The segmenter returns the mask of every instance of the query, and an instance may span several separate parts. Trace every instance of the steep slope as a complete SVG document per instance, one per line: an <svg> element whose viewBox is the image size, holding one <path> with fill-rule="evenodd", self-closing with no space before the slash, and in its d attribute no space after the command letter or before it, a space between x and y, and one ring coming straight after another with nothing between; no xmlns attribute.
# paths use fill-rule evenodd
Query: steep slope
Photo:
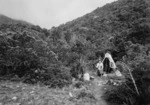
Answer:
<svg viewBox="0 0 150 105"><path fill-rule="evenodd" d="M120 57L121 57L125 54L126 50L123 42L126 42L131 41L134 43L138 43L144 45L149 43L150 41L149 31L150 19L150 4L148 0L119 0L117 1L106 5L101 8L98 8L92 12L84 16L69 22L65 24L60 25L60 26L55 28L55 27L51 29L51 34L55 36L56 30L57 32L58 40L59 38L63 39L64 46L70 46L71 48L74 46L78 46L77 44L88 47L92 48L92 51L97 50L104 51L107 49L112 49L112 50L120 53ZM89 48L85 49L89 50Z"/></svg>
<svg viewBox="0 0 150 105"><path fill-rule="evenodd" d="M8 79L12 77L16 76L20 78L24 78L22 82L31 83L35 83L40 81L44 84L51 86L49 87L53 87L60 86L61 87L70 83L71 79L70 78L71 76L69 70L71 69L66 69L57 58L57 56L54 51L50 47L46 41L49 34L48 30L40 28L39 26L29 25L17 23L18 24L4 24L0 25L0 66L1 70L0 71L0 76L5 76L6 78L9 74Z"/></svg>
<svg viewBox="0 0 150 105"><path fill-rule="evenodd" d="M115 61L128 60L132 66L136 66L143 62L147 62L144 60L148 58L150 50L150 2L147 0L120 0L109 4L108 4L101 8L98 8L92 12L84 16L69 22L58 27L54 27L48 31L46 29L42 29L38 26L27 25L15 23L12 19L1 16L0 35L0 66L1 68L0 75L13 73L19 75L20 77L28 75L35 81L46 81L46 84L50 84L54 88L56 85L63 86L66 84L70 83L72 77L78 78L84 71L90 71L95 70L95 65L97 62L100 55L103 56L103 54L107 49L111 50ZM4 24L2 23L14 23L16 24ZM36 72L39 72L38 78Z"/></svg>
<svg viewBox="0 0 150 105"><path fill-rule="evenodd" d="M150 87L149 83L150 79L149 80L150 72L150 0L119 0L113 3L108 4L101 8L98 8L92 12L84 16L69 22L58 27L55 27L50 30L51 34L50 38L54 38L55 45L60 46L61 50L55 51L58 55L58 59L62 61L66 66L70 67L74 74L80 73L80 70L87 71L91 71L95 69L95 65L98 61L99 55L103 54L107 49L111 50L115 59L118 69L125 75L127 79L126 83L119 86L116 86L106 93L107 101L111 103L111 105L150 105L149 97L150 93L149 89ZM127 74L133 74L133 78L132 78ZM139 92L134 92L137 88ZM78 76L72 75L76 78Z"/></svg>

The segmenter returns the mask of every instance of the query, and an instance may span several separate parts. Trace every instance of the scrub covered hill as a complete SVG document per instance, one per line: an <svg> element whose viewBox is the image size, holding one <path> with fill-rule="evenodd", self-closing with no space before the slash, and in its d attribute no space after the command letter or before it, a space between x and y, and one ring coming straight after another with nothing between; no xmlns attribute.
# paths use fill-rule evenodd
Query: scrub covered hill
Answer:
<svg viewBox="0 0 150 105"><path fill-rule="evenodd" d="M54 87L58 86L60 87L69 83L71 79L70 80L69 70L65 69L61 63L57 60L57 56L50 47L46 41L47 37L50 33L45 29L43 29L38 26L29 25L17 24L4 24L0 26L0 66L1 70L0 71L1 79L3 79L8 76L11 80L14 76L24 82L29 83L36 83L40 81L40 82L46 84L51 86L49 87Z"/></svg>
<svg viewBox="0 0 150 105"><path fill-rule="evenodd" d="M0 15L0 25L5 24L25 24L23 25L27 24L25 25L30 25L32 24L25 21L13 19L1 14Z"/></svg>
<svg viewBox="0 0 150 105"><path fill-rule="evenodd" d="M53 27L51 30L51 35L55 36L58 39L63 39L63 45L68 47L66 48L85 48L82 53L88 57L89 51L85 50L90 50L91 54L93 51L94 55L97 51L102 51L107 49L111 49L117 53L117 58L120 59L125 55L127 54L129 45L132 43L133 44L139 44L147 47L150 41L149 31L150 17L150 4L148 0L120 0L106 5L101 8L98 8L92 12L84 16L69 22L65 24L63 24L58 27Z"/></svg>
<svg viewBox="0 0 150 105"><path fill-rule="evenodd" d="M150 47L150 4L149 0L119 0L117 1L106 5L100 8L98 8L92 12L84 16L69 22L58 27L54 27L49 30L40 28L39 26L20 24L9 24L5 23L0 26L0 74L6 77L5 75L20 77L22 81L29 83L34 83L41 82L52 87L62 87L71 83L71 77L79 78L84 71L95 71L95 64L97 63L99 56L103 56L103 52L108 49L111 51L115 61L120 61L124 62L131 67L137 79L142 78L145 72L149 71ZM143 72L139 75L137 71ZM141 93L143 90L141 86Z"/></svg>
<svg viewBox="0 0 150 105"><path fill-rule="evenodd" d="M136 66L143 62L148 55L149 57L150 45L150 2L147 0L119 0L117 1L106 5L100 8L98 8L92 12L84 16L69 22L65 24L63 24L58 27L54 27L50 30L50 34L49 39L55 38L55 40L53 40L58 47L58 49L60 45L65 51L69 52L67 53L63 53L63 56L67 56L68 54L69 53L73 54L79 57L78 59L83 59L78 61L83 66L87 65L86 66L85 69L87 69L91 70L91 68L96 61L100 55L103 56L103 51L104 53L107 49L111 50L113 56L115 61L121 61L126 59L127 61L131 63L131 66ZM58 53L60 60L64 62L65 65L70 65L66 60L66 59L61 58L61 54L60 52L64 50L59 51L56 50L56 53Z"/></svg>
<svg viewBox="0 0 150 105"><path fill-rule="evenodd" d="M89 13L84 16L69 22L58 27L54 27L49 30L40 28L39 26L29 25L17 23L8 23L3 21L0 27L0 76L2 80L7 77L19 80L28 83L35 83L40 82L52 88L59 87L63 87L72 83L72 77L79 79L84 71L96 71L95 65L98 61L99 56L103 56L103 53L107 50L111 51L115 61L119 62L123 62L130 67L132 73L139 91L140 95L136 94L134 86L128 74L124 75L128 78L126 83L114 88L106 94L106 100L117 105L138 105L137 103L145 105L149 103L149 87L150 55L150 4L149 0L118 0L118 1L108 4ZM123 72L127 70L123 66L119 69ZM1 22L4 19L0 18L0 19Z"/></svg>
<svg viewBox="0 0 150 105"><path fill-rule="evenodd" d="M150 34L149 36L150 30L150 2L147 0L121 0L108 4L100 8L98 8L92 12L84 16L69 22L58 27L54 27L50 30L42 29L39 26L19 24L10 24L4 23L0 28L2 41L1 42L1 58L3 63L1 63L1 67L8 70L5 74L9 73L9 69L13 69L14 71L18 68L15 67L20 61L26 61L24 57L30 50L34 56L38 57L37 62L43 62L49 60L48 63L43 63L39 66L37 65L40 63L33 65L35 66L30 67L28 63L20 63L18 64L24 66L19 67L19 70L23 68L23 69L27 67L29 71L34 71L38 69L40 71L47 69L49 69L53 66L59 65L61 66L56 66L67 70L70 76L77 78L82 71L91 70L95 69L95 64L97 61L99 56L103 54L107 49L111 50L113 56L115 61L126 60L122 58L126 58L127 61L131 63L131 66L138 66L140 63L145 61L149 55L150 47ZM17 48L19 45L21 49L24 48L27 50L18 50L21 51L25 51L21 58L20 54L18 60L13 62L16 62L16 64L11 62L13 61L8 57L9 55L2 56L2 52L5 55L7 51L11 52L12 49L9 51L10 48ZM37 49L37 54L30 49L30 47ZM53 58L53 57L48 56L52 54L54 56L53 60L48 59L47 57ZM16 59L16 55L13 55L13 58ZM3 20L8 20L7 16L6 19L0 19ZM49 63L54 63L53 65L49 64ZM4 65L8 63L8 66ZM45 58L40 57L41 55ZM6 60L4 64L4 59Z"/></svg>
<svg viewBox="0 0 150 105"><path fill-rule="evenodd" d="M119 64L118 68L123 72L128 72L129 68L135 80L135 84L128 73L124 74L127 79L126 83L120 86L112 88L106 92L106 101L112 103L109 105L149 105L150 92L149 90L150 84L149 86L150 64L150 0L120 0L106 5L93 11L93 12L89 13L84 16L69 22L65 24L63 24L58 27L53 27L50 31L50 35L48 38L50 39L55 37L55 45L60 46L64 50L55 51L58 55L58 59L62 61L64 65L70 68L76 74L80 73L81 67L85 71L91 71L95 69L95 64L100 56L102 56L105 51L109 49L111 51L115 61ZM135 91L137 86L138 92ZM77 75L73 75L74 77Z"/></svg>

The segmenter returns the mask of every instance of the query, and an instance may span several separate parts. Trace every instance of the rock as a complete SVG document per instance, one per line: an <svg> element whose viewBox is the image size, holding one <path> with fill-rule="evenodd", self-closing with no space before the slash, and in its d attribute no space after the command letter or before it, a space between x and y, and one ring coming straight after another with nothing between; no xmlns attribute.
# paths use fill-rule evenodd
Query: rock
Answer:
<svg viewBox="0 0 150 105"><path fill-rule="evenodd" d="M73 97L72 93L70 92L69 91L69 96L72 97Z"/></svg>
<svg viewBox="0 0 150 105"><path fill-rule="evenodd" d="M106 77L108 75L104 73L103 76Z"/></svg>
<svg viewBox="0 0 150 105"><path fill-rule="evenodd" d="M85 73L83 76L84 81L90 81L90 77L89 73Z"/></svg>
<svg viewBox="0 0 150 105"><path fill-rule="evenodd" d="M90 76L90 80L94 80L94 76Z"/></svg>
<svg viewBox="0 0 150 105"><path fill-rule="evenodd" d="M116 76L120 77L121 76L122 76L121 72L118 70L115 71Z"/></svg>
<svg viewBox="0 0 150 105"><path fill-rule="evenodd" d="M99 82L98 85L99 86L101 86L103 84Z"/></svg>
<svg viewBox="0 0 150 105"><path fill-rule="evenodd" d="M17 101L17 97L15 96L11 99L15 101L16 99Z"/></svg>
<svg viewBox="0 0 150 105"><path fill-rule="evenodd" d="M113 85L117 85L115 81L113 84Z"/></svg>
<svg viewBox="0 0 150 105"><path fill-rule="evenodd" d="M34 94L35 91L31 91L30 94Z"/></svg>

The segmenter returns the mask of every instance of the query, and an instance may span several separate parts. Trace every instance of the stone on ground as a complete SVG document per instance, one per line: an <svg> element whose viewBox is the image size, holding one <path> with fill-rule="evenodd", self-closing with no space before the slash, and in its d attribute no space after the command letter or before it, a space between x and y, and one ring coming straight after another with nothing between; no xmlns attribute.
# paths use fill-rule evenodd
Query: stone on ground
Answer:
<svg viewBox="0 0 150 105"><path fill-rule="evenodd" d="M90 77L89 73L85 73L83 76L84 81L90 81Z"/></svg>

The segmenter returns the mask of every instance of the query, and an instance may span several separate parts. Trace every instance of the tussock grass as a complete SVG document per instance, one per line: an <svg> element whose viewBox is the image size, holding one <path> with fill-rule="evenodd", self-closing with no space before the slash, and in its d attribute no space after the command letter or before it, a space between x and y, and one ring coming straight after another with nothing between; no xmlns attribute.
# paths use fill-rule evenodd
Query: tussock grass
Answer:
<svg viewBox="0 0 150 105"><path fill-rule="evenodd" d="M33 84L35 85L30 84L26 84L21 82L7 81L1 81L0 84L0 104L9 105L99 105L99 102L96 95L102 96L100 95L102 94L95 94L95 93L92 87L90 87L91 85L85 83L84 85L82 82L82 87L77 88L73 85L68 86L70 87L56 88L50 88L47 86L39 84ZM69 94L70 92L72 95L71 97ZM82 88L86 86L88 88ZM80 82L79 83L80 85Z"/></svg>

